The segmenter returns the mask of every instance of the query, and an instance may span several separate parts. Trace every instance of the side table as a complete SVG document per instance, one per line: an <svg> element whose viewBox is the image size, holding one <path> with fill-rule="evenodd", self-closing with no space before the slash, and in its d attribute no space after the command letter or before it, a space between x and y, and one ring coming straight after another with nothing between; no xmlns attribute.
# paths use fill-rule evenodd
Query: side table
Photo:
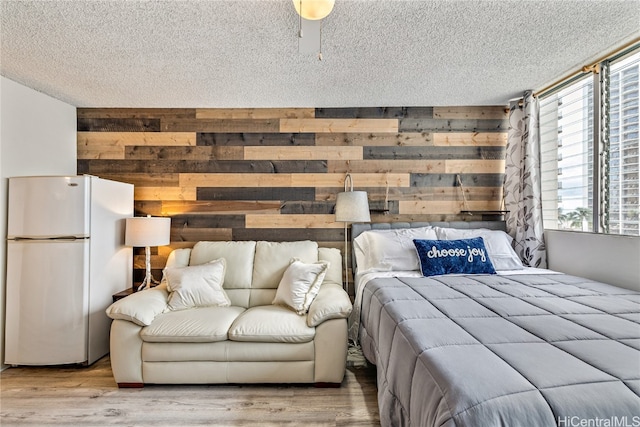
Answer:
<svg viewBox="0 0 640 427"><path fill-rule="evenodd" d="M133 293L133 289L134 288L130 287L117 293L112 295L113 302L115 302L132 294Z"/></svg>

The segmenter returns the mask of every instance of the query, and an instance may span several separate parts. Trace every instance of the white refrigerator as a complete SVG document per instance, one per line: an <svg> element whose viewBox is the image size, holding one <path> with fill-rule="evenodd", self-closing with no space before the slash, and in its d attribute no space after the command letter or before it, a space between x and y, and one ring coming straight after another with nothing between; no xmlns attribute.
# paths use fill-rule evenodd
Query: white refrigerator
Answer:
<svg viewBox="0 0 640 427"><path fill-rule="evenodd" d="M133 216L133 185L86 176L18 177L9 179L8 204L5 346L5 364L17 365L91 364L109 352L110 320L104 312L112 300L113 294L132 285L132 249L124 246L125 218Z"/></svg>

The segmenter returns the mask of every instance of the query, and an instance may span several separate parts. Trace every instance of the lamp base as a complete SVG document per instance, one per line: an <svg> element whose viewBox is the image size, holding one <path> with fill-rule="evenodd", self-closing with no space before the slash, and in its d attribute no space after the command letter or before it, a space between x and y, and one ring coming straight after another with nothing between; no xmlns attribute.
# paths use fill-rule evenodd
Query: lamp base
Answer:
<svg viewBox="0 0 640 427"><path fill-rule="evenodd" d="M160 283L152 277L150 261L151 256L150 252L150 248L148 245L145 249L145 266L146 274L144 279L140 286L137 289L137 291L152 287L152 284L156 285Z"/></svg>
<svg viewBox="0 0 640 427"><path fill-rule="evenodd" d="M140 291L145 289L149 289L155 286L159 285L160 282L154 278L151 274L148 275L138 287L135 291Z"/></svg>

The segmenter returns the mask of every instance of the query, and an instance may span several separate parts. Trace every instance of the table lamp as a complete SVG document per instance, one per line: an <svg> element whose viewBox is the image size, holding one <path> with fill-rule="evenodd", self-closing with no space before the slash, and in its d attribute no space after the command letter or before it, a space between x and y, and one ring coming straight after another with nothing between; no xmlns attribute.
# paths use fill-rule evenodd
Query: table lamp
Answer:
<svg viewBox="0 0 640 427"><path fill-rule="evenodd" d="M137 290L141 290L146 288L150 288L152 283L156 284L158 283L153 277L151 273L150 260L150 246L162 246L170 243L170 232L171 218L152 217L149 215L146 217L138 217L126 218L125 245L135 247L145 247L145 256L146 275L144 280Z"/></svg>

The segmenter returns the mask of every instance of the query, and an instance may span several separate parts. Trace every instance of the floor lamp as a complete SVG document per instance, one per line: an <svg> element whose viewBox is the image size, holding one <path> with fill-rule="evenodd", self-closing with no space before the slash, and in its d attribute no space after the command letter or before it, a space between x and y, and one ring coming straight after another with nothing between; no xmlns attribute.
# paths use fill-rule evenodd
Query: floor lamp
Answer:
<svg viewBox="0 0 640 427"><path fill-rule="evenodd" d="M171 218L152 217L149 215L146 217L138 217L126 218L125 245L136 247L145 247L145 263L146 275L144 280L137 290L141 290L146 288L150 288L152 284L158 283L152 276L150 264L150 246L162 246L170 243L170 232Z"/></svg>
<svg viewBox="0 0 640 427"><path fill-rule="evenodd" d="M347 236L349 223L364 222L370 222L370 216L368 200L366 191L353 191L353 180L350 174L347 174L344 183L344 192L337 193L335 212L335 218L336 222L344 222L344 235L345 239L344 254L345 278L344 287L348 291L348 240Z"/></svg>

